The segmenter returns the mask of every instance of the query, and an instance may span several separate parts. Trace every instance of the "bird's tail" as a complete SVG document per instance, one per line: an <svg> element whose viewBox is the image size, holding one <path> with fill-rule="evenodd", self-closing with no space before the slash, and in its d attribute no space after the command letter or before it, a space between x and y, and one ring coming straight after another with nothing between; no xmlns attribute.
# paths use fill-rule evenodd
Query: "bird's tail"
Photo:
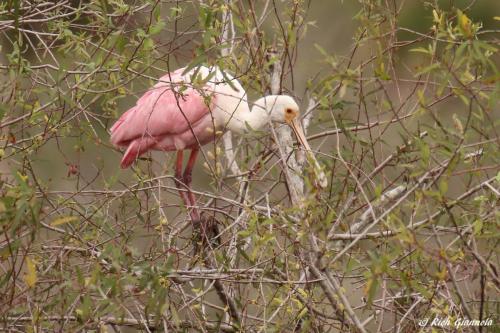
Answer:
<svg viewBox="0 0 500 333"><path fill-rule="evenodd" d="M140 156L148 150L155 144L155 140L151 138L142 138L133 140L129 145L121 161L120 167L124 169L128 167Z"/></svg>

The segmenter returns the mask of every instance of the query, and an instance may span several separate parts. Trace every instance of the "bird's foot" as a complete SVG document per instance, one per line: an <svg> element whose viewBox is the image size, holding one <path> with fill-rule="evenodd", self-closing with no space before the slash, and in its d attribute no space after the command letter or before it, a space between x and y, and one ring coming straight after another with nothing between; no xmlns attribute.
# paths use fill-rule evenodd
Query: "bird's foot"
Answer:
<svg viewBox="0 0 500 333"><path fill-rule="evenodd" d="M202 213L198 221L193 221L193 226L194 230L193 237L194 249L195 253L202 251L206 248L213 249L220 245L219 233L218 228L218 221L212 216L207 216Z"/></svg>

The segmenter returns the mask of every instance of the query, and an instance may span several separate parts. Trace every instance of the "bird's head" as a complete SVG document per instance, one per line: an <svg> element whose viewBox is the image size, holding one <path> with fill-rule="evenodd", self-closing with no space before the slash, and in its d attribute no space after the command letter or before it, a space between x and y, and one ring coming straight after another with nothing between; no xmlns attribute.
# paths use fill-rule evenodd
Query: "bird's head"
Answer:
<svg viewBox="0 0 500 333"><path fill-rule="evenodd" d="M300 110L298 105L292 97L285 95L270 95L260 99L254 104L258 107L262 108L267 111L269 118L272 122L285 123L290 126L296 136L299 143L304 149L307 152L313 163L318 183L323 188L327 186L327 180L325 174L321 169L307 141L300 120Z"/></svg>
<svg viewBox="0 0 500 333"><path fill-rule="evenodd" d="M300 114L300 110L298 105L292 97L285 95L270 95L262 98L255 102L255 106L264 110L266 110L270 120L273 122L282 123L286 123L290 125L294 120L298 120Z"/></svg>

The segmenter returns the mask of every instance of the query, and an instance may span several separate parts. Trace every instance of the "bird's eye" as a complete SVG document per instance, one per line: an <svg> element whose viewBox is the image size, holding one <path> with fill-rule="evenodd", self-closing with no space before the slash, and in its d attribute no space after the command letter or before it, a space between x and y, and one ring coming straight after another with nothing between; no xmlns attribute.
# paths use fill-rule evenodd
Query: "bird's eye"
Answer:
<svg viewBox="0 0 500 333"><path fill-rule="evenodd" d="M289 108L287 108L286 111L287 114L289 114L293 113L293 110Z"/></svg>

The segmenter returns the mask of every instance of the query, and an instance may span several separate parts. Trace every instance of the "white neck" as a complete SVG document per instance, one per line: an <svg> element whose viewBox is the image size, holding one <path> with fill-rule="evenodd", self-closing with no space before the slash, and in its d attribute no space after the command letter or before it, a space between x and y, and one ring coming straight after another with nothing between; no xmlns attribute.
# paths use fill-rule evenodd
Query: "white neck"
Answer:
<svg viewBox="0 0 500 333"><path fill-rule="evenodd" d="M231 115L227 121L227 126L230 131L240 134L247 133L253 130L259 130L263 128L268 124L269 124L270 118L268 111L257 103L250 109L247 102L241 102L235 112Z"/></svg>

